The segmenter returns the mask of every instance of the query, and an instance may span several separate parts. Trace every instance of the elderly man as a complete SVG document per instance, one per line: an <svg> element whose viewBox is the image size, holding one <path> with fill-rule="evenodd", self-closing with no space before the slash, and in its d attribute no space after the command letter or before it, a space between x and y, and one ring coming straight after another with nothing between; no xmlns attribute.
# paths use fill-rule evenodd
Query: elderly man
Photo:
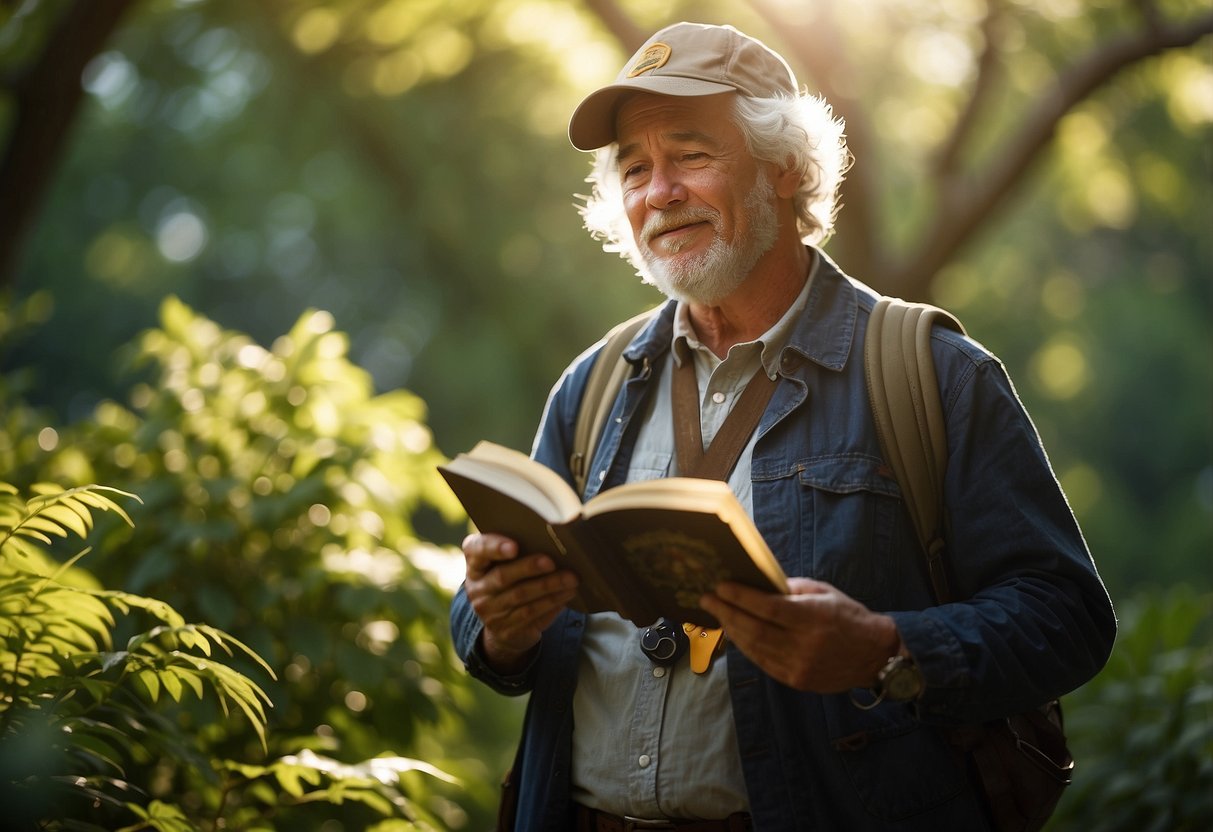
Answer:
<svg viewBox="0 0 1213 832"><path fill-rule="evenodd" d="M989 829L988 814L945 730L1034 708L1086 682L1105 663L1116 629L1110 602L1032 426L998 360L963 335L938 330L931 338L949 436L945 492L953 589L962 602L936 605L910 521L884 465L866 394L861 345L876 293L843 273L816 247L831 231L837 188L848 158L840 126L822 100L801 93L784 59L734 28L681 23L660 31L631 58L614 83L592 93L574 112L568 133L576 148L598 152L585 223L671 299L631 343L624 356L638 368L619 395L594 459L586 496L629 480L680 475L678 423L689 415L674 378L693 379L703 446L708 447L750 383L771 388L759 425L743 436L728 482L791 578L786 597L724 583L699 603L723 624L723 644L706 667L659 660L642 650L640 629L611 612L586 616L568 609L578 581L543 552L520 552L513 540L475 533L463 542L468 576L451 609L455 642L471 673L505 694L531 693L515 775L519 782L515 827L526 830L665 828L695 830ZM592 348L569 368L551 394L534 447L534 457L569 479L570 442L583 389L598 352Z"/></svg>

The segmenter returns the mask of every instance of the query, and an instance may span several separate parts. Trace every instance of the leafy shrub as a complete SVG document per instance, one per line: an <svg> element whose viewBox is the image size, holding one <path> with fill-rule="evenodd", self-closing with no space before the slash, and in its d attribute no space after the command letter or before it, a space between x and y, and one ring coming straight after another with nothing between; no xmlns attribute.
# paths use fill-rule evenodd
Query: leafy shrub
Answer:
<svg viewBox="0 0 1213 832"><path fill-rule="evenodd" d="M1049 829L1088 832L1196 832L1213 826L1213 596L1177 588L1165 593L1146 593L1122 605L1119 637L1107 667L1096 679L1066 699L1067 729L1076 760L1075 779Z"/></svg>
<svg viewBox="0 0 1213 832"><path fill-rule="evenodd" d="M130 518L113 497L131 495L96 486L67 490L47 485L26 502L10 484L0 483L0 745L0 785L10 822L19 828L69 815L91 806L139 811L138 786L124 779L128 762L148 753L178 753L192 744L177 727L152 709L162 693L177 703L190 693L200 699L209 690L226 710L235 706L264 743L266 694L256 683L215 656L218 650L230 657L234 648L270 670L256 654L227 633L210 626L189 624L168 603L129 593L103 589L77 563L87 548L61 565L43 551L55 538L88 535L95 511L110 512L130 523ZM154 626L131 637L121 649L113 649L114 615L129 616L134 612L154 621Z"/></svg>
<svg viewBox="0 0 1213 832"><path fill-rule="evenodd" d="M161 327L145 333L127 354L136 378L128 405L106 401L85 421L51 432L28 412L13 425L40 438L36 443L0 431L0 459L28 482L51 479L68 486L100 481L139 494L143 503L132 510L135 525L100 520L92 536L100 553L93 570L103 584L161 599L188 620L203 621L248 645L276 674L261 686L274 707L266 713L265 746L248 723L224 719L213 701L174 702L171 717L194 744L193 757L151 751L126 767L128 781L144 784L157 810L196 819L223 816L228 827L364 829L388 819L450 829L486 826L517 727L520 703L502 701L469 682L451 648L446 620L451 590L463 571L459 554L426 542L414 523L449 532L461 515L433 467L443 458L433 444L421 401L403 390L375 396L369 375L346 360L347 340L325 313L307 313L268 350L169 299L162 306ZM237 652L232 667L251 674L256 664Z"/></svg>
<svg viewBox="0 0 1213 832"><path fill-rule="evenodd" d="M361 803L383 816L424 817L399 788L400 775L418 771L449 782L451 778L429 764L398 757L380 757L349 766L306 750L261 765L211 758L196 735L212 725L185 726L157 709L162 697L176 703L213 694L224 711L239 710L265 747L267 695L253 680L229 666L221 654L243 654L273 676L263 659L232 636L206 624L188 624L170 605L152 598L101 588L91 574L77 565L87 548L61 565L44 551L56 538L85 537L93 526L93 512L109 512L131 522L114 497L134 497L99 485L68 490L45 484L26 502L10 484L0 483L0 800L6 808L6 828L114 829L121 822L134 820L124 830L154 829L175 832L205 828L273 829L276 810L288 805ZM203 806L148 797L149 785L127 777L147 759L174 759L191 765L195 774L213 785ZM156 622L152 628L132 635L121 650L113 647L116 616L139 614Z"/></svg>

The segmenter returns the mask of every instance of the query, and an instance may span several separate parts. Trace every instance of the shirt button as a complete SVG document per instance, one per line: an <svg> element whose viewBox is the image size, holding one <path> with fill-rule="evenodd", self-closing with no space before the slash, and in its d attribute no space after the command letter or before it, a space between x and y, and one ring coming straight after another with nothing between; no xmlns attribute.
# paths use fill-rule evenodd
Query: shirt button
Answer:
<svg viewBox="0 0 1213 832"><path fill-rule="evenodd" d="M666 668L659 666L654 667L652 673L654 677L659 678L663 678L666 672Z"/></svg>
<svg viewBox="0 0 1213 832"><path fill-rule="evenodd" d="M725 400L725 394L718 391L712 394L712 401L717 404L722 404Z"/></svg>
<svg viewBox="0 0 1213 832"><path fill-rule="evenodd" d="M645 753L638 758L638 763L641 768L646 768L650 765L651 761L651 757Z"/></svg>

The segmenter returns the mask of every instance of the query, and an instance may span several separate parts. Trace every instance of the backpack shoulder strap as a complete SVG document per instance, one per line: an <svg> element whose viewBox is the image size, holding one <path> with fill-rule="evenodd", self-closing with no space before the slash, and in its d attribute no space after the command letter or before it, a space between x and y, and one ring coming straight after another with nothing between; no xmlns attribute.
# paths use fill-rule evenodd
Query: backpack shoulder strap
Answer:
<svg viewBox="0 0 1213 832"><path fill-rule="evenodd" d="M584 494L590 465L603 425L613 406L615 398L630 372L630 365L623 357L623 352L638 332L657 313L655 309L647 311L616 325L604 337L604 343L589 374L579 407L569 464L578 495Z"/></svg>
<svg viewBox="0 0 1213 832"><path fill-rule="evenodd" d="M947 437L930 343L931 326L941 324L964 334L964 328L954 316L937 307L885 297L877 301L869 320L864 349L865 373L870 402L882 450L897 479L925 556L938 603L950 600L944 561L944 533L943 478L947 456Z"/></svg>

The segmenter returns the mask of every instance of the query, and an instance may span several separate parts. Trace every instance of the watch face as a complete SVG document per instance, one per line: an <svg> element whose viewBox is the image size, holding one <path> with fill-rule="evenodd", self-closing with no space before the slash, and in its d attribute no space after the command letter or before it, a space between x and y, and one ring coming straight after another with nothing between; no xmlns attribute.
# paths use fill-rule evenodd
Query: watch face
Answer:
<svg viewBox="0 0 1213 832"><path fill-rule="evenodd" d="M919 688L918 680L912 671L903 671L892 675L886 682L889 697L895 700L902 701L912 699L917 695Z"/></svg>
<svg viewBox="0 0 1213 832"><path fill-rule="evenodd" d="M887 698L897 701L906 701L916 698L921 692L923 685L920 671L913 661L905 657L896 657L889 662L882 675L881 684Z"/></svg>

